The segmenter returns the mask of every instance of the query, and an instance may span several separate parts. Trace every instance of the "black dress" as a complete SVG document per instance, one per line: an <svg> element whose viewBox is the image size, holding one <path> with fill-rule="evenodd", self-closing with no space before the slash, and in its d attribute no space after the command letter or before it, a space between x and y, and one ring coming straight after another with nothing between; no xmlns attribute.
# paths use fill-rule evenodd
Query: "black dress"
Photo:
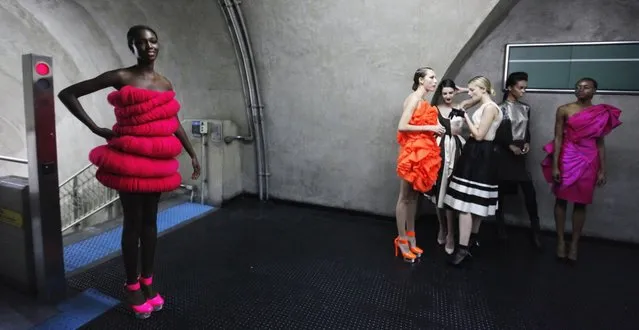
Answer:
<svg viewBox="0 0 639 330"><path fill-rule="evenodd" d="M513 102L506 100L499 105L503 115L502 122L497 132L496 140L496 149L499 161L498 164L498 176L501 192L509 194L516 193L517 189L516 182L531 181L532 179L531 175L527 168L527 154L517 155L510 150L509 145L514 145L522 149L526 143L530 143L530 106L522 102L517 101Z"/></svg>
<svg viewBox="0 0 639 330"><path fill-rule="evenodd" d="M498 205L498 193L497 160L495 156L495 145L494 138L502 119L502 113L499 112L498 117L494 119L484 138L480 141L474 139L473 137L469 138L463 149L450 181L444 201L447 206L462 213L469 213L483 217L495 215ZM483 104L472 116L472 122L479 125L485 106L495 103L491 102Z"/></svg>
<svg viewBox="0 0 639 330"><path fill-rule="evenodd" d="M439 145L442 162L435 185L432 190L424 195L435 204L437 208L444 208L444 198L449 185L449 181L460 156L464 145L467 141L460 135L453 135L452 125L461 126L466 122L463 116L464 112L461 110L453 108L448 118L442 116L438 109L438 118L440 123L446 130L445 134L437 138L438 145Z"/></svg>

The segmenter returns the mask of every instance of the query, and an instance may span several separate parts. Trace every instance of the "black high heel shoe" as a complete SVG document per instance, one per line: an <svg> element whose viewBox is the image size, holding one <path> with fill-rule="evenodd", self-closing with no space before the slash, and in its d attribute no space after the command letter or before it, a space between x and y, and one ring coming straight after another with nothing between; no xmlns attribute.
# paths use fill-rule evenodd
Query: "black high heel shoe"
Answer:
<svg viewBox="0 0 639 330"><path fill-rule="evenodd" d="M457 251L450 260L450 264L454 265L455 266L459 266L465 260L471 259L472 255L467 247L459 245L458 246Z"/></svg>
<svg viewBox="0 0 639 330"><path fill-rule="evenodd" d="M470 236L468 245L467 249L470 251L471 250L474 252L472 253L478 254L481 249L480 250L481 245L479 240L477 238L477 234L473 233Z"/></svg>

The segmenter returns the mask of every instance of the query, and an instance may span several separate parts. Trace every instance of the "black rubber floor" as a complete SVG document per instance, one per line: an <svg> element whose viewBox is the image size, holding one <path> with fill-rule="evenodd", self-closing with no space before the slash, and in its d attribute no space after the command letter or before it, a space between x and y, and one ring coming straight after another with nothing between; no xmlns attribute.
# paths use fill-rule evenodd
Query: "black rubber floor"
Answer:
<svg viewBox="0 0 639 330"><path fill-rule="evenodd" d="M481 252L467 269L452 268L445 263L445 254L435 243L436 221L420 221L417 228L418 240L426 252L419 264L409 265L394 257L392 242L396 226L390 221L336 211L289 205L263 204L251 198L243 198L208 216L161 238L158 249L156 283L167 301L164 310L154 314L147 320L137 321L122 304L88 324L88 329L636 329L639 319L638 249L591 241L582 243L579 262L575 267L560 263L553 258L551 237L544 237L546 252L541 256L531 251L523 231L511 229L509 246L502 247L492 244L492 227L483 227ZM81 290L93 287L120 299L124 274L119 257L70 279L71 286Z"/></svg>

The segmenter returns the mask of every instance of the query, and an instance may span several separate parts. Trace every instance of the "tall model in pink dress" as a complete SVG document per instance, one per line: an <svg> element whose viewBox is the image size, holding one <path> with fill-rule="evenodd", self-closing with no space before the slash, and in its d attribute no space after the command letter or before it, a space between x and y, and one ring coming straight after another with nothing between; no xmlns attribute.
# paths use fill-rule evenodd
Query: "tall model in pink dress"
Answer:
<svg viewBox="0 0 639 330"><path fill-rule="evenodd" d="M591 78L581 78L575 86L575 94L577 98L575 102L563 105L557 109L555 125L555 138L542 148L547 154L541 165L545 180L552 184L552 190L556 197L554 210L557 236L557 257L561 259L567 258L572 261L576 261L578 244L585 221L587 205L592 203L595 187L606 183L605 148L604 137L621 124L620 117L622 111L615 107L607 104L592 105L592 99L597 89L597 82ZM572 219L572 231L570 248L567 254L564 238L566 215L568 201L574 204Z"/></svg>
<svg viewBox="0 0 639 330"><path fill-rule="evenodd" d="M544 176L547 182L553 183L552 189L557 198L580 204L591 204L592 202L598 174L601 165L596 140L607 135L615 128L621 124L620 117L622 111L613 106L605 104L599 104L588 107L569 117L565 122L564 127L563 142L560 153L559 162L561 177L560 183L555 183L552 176L552 170L554 147L554 141L550 141L542 149L548 154L541 164Z"/></svg>

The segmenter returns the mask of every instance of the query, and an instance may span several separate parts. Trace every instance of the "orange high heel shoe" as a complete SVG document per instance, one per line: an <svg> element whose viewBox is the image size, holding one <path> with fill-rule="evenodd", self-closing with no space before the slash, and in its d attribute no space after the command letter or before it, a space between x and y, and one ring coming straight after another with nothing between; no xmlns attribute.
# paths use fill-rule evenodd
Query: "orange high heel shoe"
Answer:
<svg viewBox="0 0 639 330"><path fill-rule="evenodd" d="M418 258L423 254L423 250L420 248L416 246L415 241L414 239L410 239L408 240L410 247L410 251L415 254ZM411 238L415 238L415 232L413 231L407 231L407 236Z"/></svg>
<svg viewBox="0 0 639 330"><path fill-rule="evenodd" d="M394 240L395 250L395 256L399 256L400 251L405 262L411 263L415 262L416 256L416 255L411 252L404 252L400 249L399 245L407 245L409 244L407 240L401 239L400 240L399 236Z"/></svg>

